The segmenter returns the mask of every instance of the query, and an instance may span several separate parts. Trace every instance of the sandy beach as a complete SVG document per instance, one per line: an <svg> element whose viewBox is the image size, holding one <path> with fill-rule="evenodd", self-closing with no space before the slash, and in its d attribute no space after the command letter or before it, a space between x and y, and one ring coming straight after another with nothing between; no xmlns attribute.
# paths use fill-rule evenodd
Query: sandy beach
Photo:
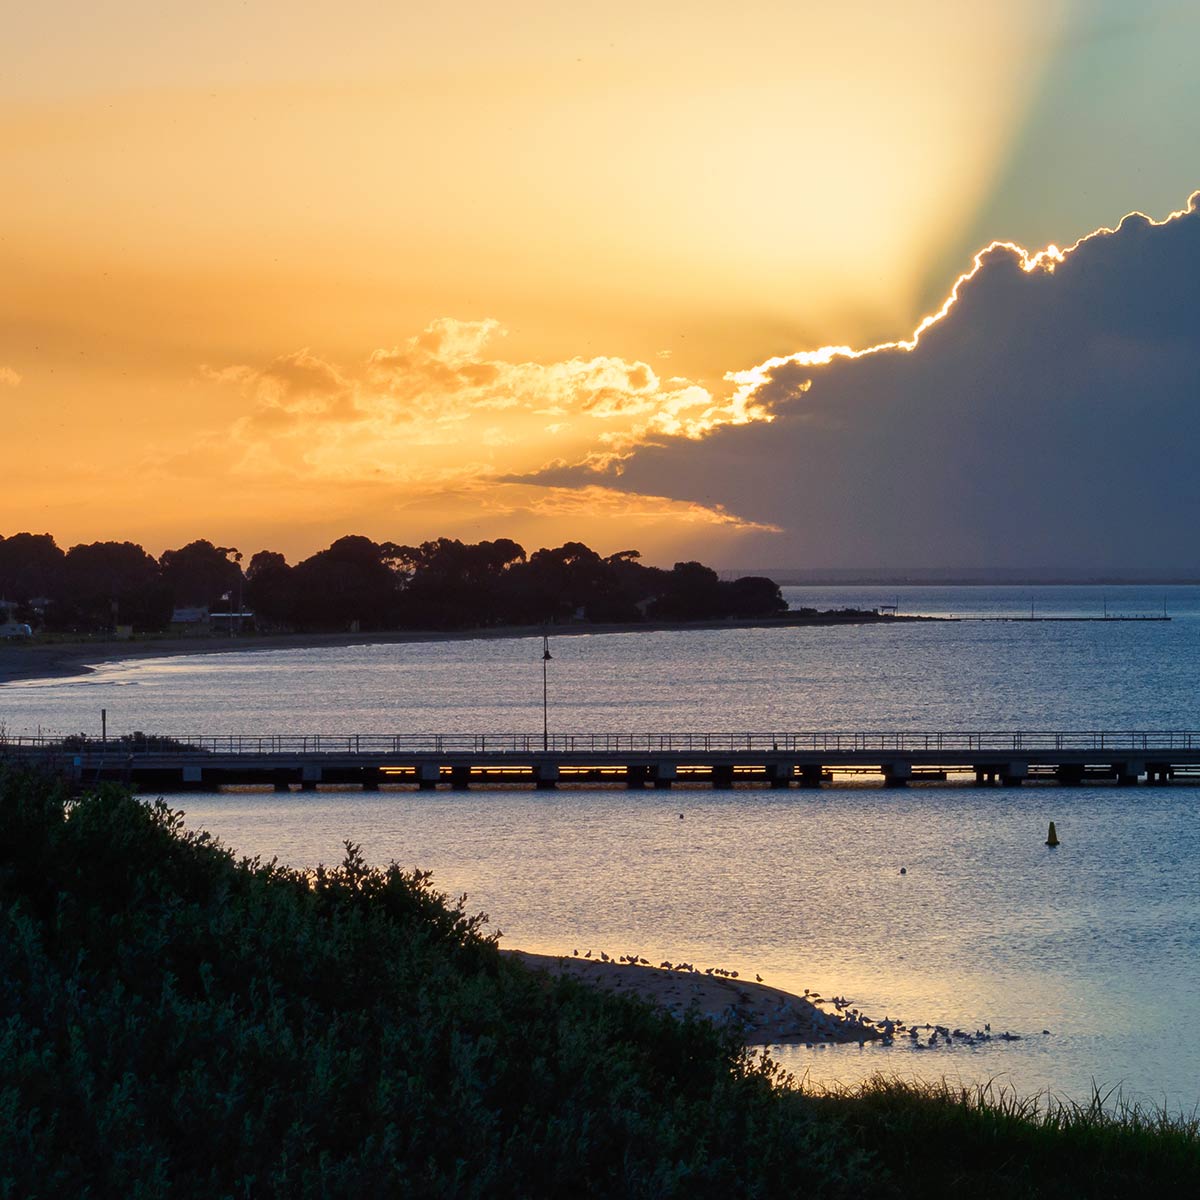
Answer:
<svg viewBox="0 0 1200 1200"><path fill-rule="evenodd" d="M852 1012L827 1011L812 1000L760 982L698 969L692 964L658 965L575 955L557 957L514 949L505 951L534 969L577 978L591 985L658 1003L680 1016L690 1011L717 1024L737 1026L748 1044L805 1043L858 1043L889 1038L901 1027L874 1021Z"/></svg>
<svg viewBox="0 0 1200 1200"><path fill-rule="evenodd" d="M873 1020L844 997L824 997L808 991L802 996L716 968L701 968L688 962L655 965L633 955L613 957L588 950L560 956L530 953L519 949L505 949L500 952L517 958L532 969L576 978L588 984L662 1005L679 1017L689 1013L737 1030L746 1045L821 1044L862 1044L875 1041L886 1047L900 1040L916 1049L1021 1042L1023 1036L1007 1031L992 1033L990 1024L976 1031L904 1020L886 1014Z"/></svg>
<svg viewBox="0 0 1200 1200"><path fill-rule="evenodd" d="M0 643L0 685L18 680L62 678L89 673L103 663L141 659L224 653L440 640L447 640L452 636L438 633L307 634L294 634L227 636L150 637L133 640L28 641ZM472 634L459 634L454 638L469 638ZM514 632L508 636L532 636Z"/></svg>
<svg viewBox="0 0 1200 1200"><path fill-rule="evenodd" d="M396 644L540 637L545 629L541 625L497 627L473 630L306 634L252 634L240 636L151 636L125 641L98 639L73 641L43 640L0 642L0 685L19 680L60 678L89 673L100 664L117 661L202 654L383 644ZM691 622L655 622L599 624L583 623L550 626L551 638L620 633L675 632L717 629L783 628L932 620L937 618L878 616L867 614L817 616L785 613L780 616Z"/></svg>

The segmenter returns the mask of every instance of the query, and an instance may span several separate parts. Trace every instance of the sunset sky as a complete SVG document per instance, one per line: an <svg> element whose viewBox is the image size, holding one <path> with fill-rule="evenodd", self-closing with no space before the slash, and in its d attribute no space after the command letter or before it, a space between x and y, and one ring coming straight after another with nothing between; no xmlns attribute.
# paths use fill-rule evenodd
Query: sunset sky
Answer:
<svg viewBox="0 0 1200 1200"><path fill-rule="evenodd" d="M698 556L721 565L1090 565L1122 557L1086 526L1098 502L1124 511L1119 470L1055 485L1049 468L1083 439L1097 457L1147 424L1158 447L1197 435L1200 244L1188 198L1200 185L1200 11L1194 3L1041 0L808 3L461 3L457 4L49 2L7 15L0 158L0 533L51 531L61 544L129 537L156 553L196 537L299 557L350 531L398 541L509 536L532 548L576 537L607 553L636 545L653 562ZM1156 493L1159 473L1127 480L1140 520L1200 518L1195 488ZM815 350L908 341L965 274L961 304L910 348L834 359ZM976 487L979 464L1026 458L1030 438L1040 446L1030 471ZM1164 225L1131 224L1036 264L1020 252L1068 247L1135 210ZM1074 523L1014 545L1012 529L1065 507ZM1021 299L997 313L995 282L1014 270ZM1166 565L1169 540L1124 556Z"/></svg>

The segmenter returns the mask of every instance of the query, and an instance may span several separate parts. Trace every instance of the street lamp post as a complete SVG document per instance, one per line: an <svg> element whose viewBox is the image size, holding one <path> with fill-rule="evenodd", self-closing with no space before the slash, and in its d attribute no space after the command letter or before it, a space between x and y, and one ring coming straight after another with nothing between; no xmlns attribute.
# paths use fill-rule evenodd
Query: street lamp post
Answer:
<svg viewBox="0 0 1200 1200"><path fill-rule="evenodd" d="M553 659L548 647L548 634L544 632L543 637L543 654L542 658L543 672L543 752L548 751L548 700L547 663Z"/></svg>

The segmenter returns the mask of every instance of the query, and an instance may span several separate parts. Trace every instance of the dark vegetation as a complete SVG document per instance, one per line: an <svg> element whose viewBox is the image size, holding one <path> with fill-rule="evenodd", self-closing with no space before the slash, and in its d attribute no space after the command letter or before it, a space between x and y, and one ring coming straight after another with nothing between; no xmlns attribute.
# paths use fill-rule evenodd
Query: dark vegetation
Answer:
<svg viewBox="0 0 1200 1200"><path fill-rule="evenodd" d="M144 805L116 788L69 799L51 779L4 773L0 762L0 1197L306 1197L421 1196L1102 1197L1197 1194L1200 1148L1194 1127L1114 1122L1095 1110L1038 1118L1011 1104L972 1101L950 1092L878 1083L859 1096L817 1097L789 1087L777 1068L740 1050L731 1035L568 980L535 975L500 955L481 918L436 893L424 872L369 868L351 844L341 867L305 875L268 862L238 861L204 834L187 833L165 804Z"/></svg>
<svg viewBox="0 0 1200 1200"><path fill-rule="evenodd" d="M801 1182L854 1178L860 1160L796 1099L776 1095L770 1070L750 1062L726 1034L572 984L534 975L500 956L481 919L438 896L423 873L368 869L351 846L341 867L307 877L274 864L238 863L205 836L182 832L179 815L111 789L69 803L44 781L9 778L0 797L0 1196L182 1197L672 1195L693 1182L707 1194L755 1179L751 1195L782 1195Z"/></svg>
<svg viewBox="0 0 1200 1200"><path fill-rule="evenodd" d="M194 606L225 613L245 608L254 612L259 629L315 631L331 630L456 629L566 621L625 622L755 617L786 609L776 583L760 576L722 582L714 570L696 562L680 562L670 571L643 565L634 549L603 557L578 541L531 553L507 538L473 544L442 538L412 547L350 535L293 566L275 551L256 552L243 571L241 552L200 539L155 559L133 543L109 542L75 546L64 553L49 534L18 533L0 540L0 598L13 604L16 619L50 630L97 633L124 623L146 632L166 629L174 610Z"/></svg>

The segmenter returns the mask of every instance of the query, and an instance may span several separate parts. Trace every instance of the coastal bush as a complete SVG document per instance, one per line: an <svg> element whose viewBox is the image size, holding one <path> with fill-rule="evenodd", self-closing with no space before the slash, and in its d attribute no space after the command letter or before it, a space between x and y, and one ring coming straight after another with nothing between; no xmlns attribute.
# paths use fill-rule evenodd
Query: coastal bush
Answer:
<svg viewBox="0 0 1200 1200"><path fill-rule="evenodd" d="M680 1022L649 1006L530 972L500 955L482 917L438 894L424 872L370 868L351 844L340 867L304 874L257 860L240 862L207 835L183 829L181 814L110 787L73 800L46 778L0 777L0 1196L453 1196L714 1194L736 1186L751 1195L836 1194L857 1179L867 1156L839 1143L828 1121L812 1119L799 1096L780 1095L775 1070L702 1021Z"/></svg>
<svg viewBox="0 0 1200 1200"><path fill-rule="evenodd" d="M812 1089L809 1094L822 1110L834 1116L859 1146L876 1148L891 1180L910 1180L908 1194L937 1198L972 1196L1032 1200L1080 1197L1124 1199L1138 1194L1173 1197L1200 1194L1200 1119L1113 1102L1110 1094L1096 1093L1086 1105L1046 1096L1024 1097L991 1083L972 1088L946 1082L919 1083L879 1075L856 1087ZM884 1195L893 1185L878 1181Z"/></svg>
<svg viewBox="0 0 1200 1200"><path fill-rule="evenodd" d="M669 1196L1127 1196L1137 1183L1162 1195L1193 1194L1200 1179L1200 1148L1194 1124L1106 1117L1101 1107L1036 1111L1005 1098L878 1081L855 1093L815 1094L795 1086L767 1057L748 1054L729 1032L567 979L551 979L501 955L484 916L436 892L427 872L370 867L352 843L339 867L306 873L234 855L160 801L146 805L116 787L73 798L49 777L5 772L0 762L0 1200L60 1197Z"/></svg>

